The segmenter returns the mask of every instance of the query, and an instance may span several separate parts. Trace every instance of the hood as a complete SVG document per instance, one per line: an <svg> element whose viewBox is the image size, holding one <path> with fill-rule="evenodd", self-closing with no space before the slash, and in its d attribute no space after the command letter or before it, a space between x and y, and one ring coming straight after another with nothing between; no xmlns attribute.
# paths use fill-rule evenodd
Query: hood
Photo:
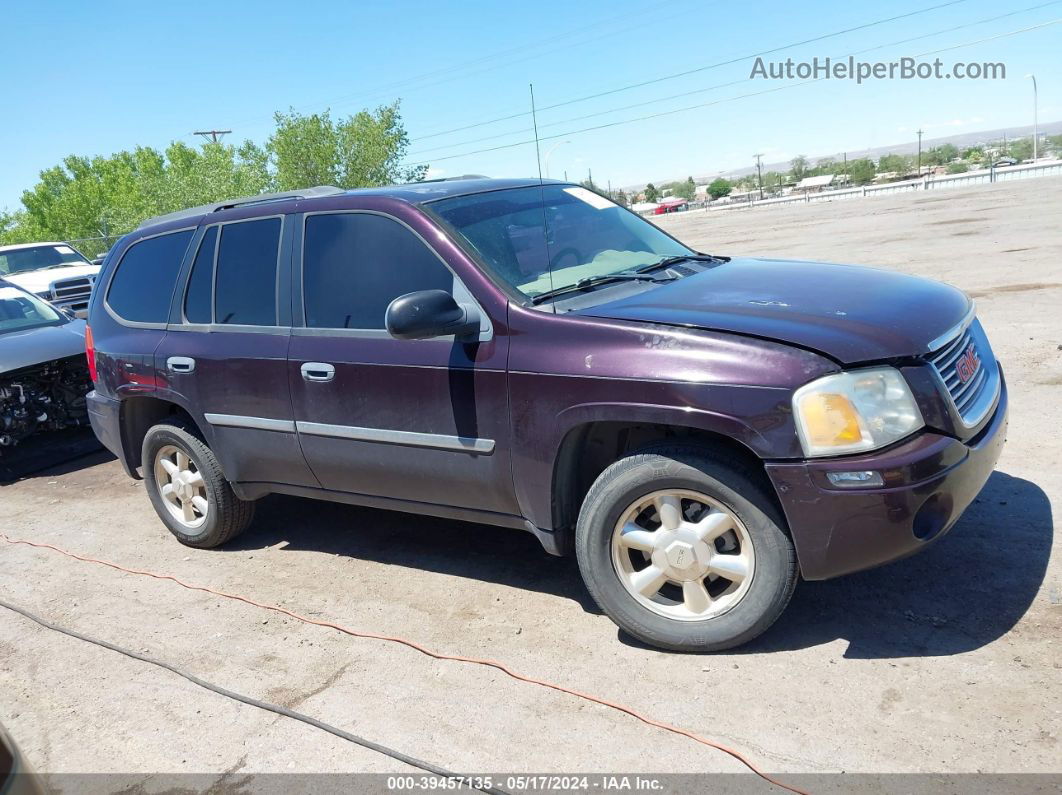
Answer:
<svg viewBox="0 0 1062 795"><path fill-rule="evenodd" d="M957 288L922 278L866 267L799 261L736 258L704 271L621 299L580 310L575 313L598 317L693 327L754 336L795 344L824 354L844 364L925 354L932 342L960 323L970 311L972 301Z"/></svg>
<svg viewBox="0 0 1062 795"><path fill-rule="evenodd" d="M0 334L0 374L14 370L72 356L85 352L85 322L80 320L66 322L61 325L48 326Z"/></svg>
<svg viewBox="0 0 1062 795"><path fill-rule="evenodd" d="M100 266L87 263L82 265L70 265L59 268L54 268L31 271L24 271L12 274L5 274L3 278L9 282L36 294L44 293L49 291L53 282L85 277L95 277L99 272Z"/></svg>

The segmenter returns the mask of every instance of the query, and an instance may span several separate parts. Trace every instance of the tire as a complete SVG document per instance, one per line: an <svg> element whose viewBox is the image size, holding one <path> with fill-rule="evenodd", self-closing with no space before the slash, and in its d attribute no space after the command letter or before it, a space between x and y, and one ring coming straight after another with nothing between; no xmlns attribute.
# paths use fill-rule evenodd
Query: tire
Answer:
<svg viewBox="0 0 1062 795"><path fill-rule="evenodd" d="M142 468L146 490L156 511L171 533L184 545L205 550L221 546L242 532L252 521L255 502L241 500L234 493L211 449L201 440L193 427L177 419L155 425L148 430L142 446ZM184 493L193 494L205 501L205 513L198 507L193 507L193 519L189 521L181 513L186 501L164 497L162 479L171 477L159 459L162 452L171 464L184 461L179 455L186 456L190 464L183 472L200 474L203 480ZM204 502L196 500L200 507Z"/></svg>
<svg viewBox="0 0 1062 795"><path fill-rule="evenodd" d="M777 508L749 469L738 458L701 446L655 445L612 463L595 481L584 500L577 525L575 543L579 567L589 592L603 611L625 632L650 646L679 651L714 652L742 645L766 631L785 609L794 591L798 576L795 549ZM626 533L649 526L663 531L665 514L678 535L663 536ZM667 578L658 591L648 596L636 593L645 582L650 592L662 575ZM715 540L711 527L727 527L732 528ZM734 574L720 577L716 567L733 568ZM701 582L709 598L705 601L695 583ZM741 558L736 564L730 555L716 558L727 551ZM631 550L629 538L640 544ZM697 577L706 565L708 574ZM687 545L691 533L698 538ZM687 584L692 598L686 599Z"/></svg>

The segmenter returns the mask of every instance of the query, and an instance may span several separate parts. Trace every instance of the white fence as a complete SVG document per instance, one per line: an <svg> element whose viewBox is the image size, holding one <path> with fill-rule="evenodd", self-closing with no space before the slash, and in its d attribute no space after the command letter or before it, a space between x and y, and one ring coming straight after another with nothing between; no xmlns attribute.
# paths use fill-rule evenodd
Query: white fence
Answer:
<svg viewBox="0 0 1062 795"><path fill-rule="evenodd" d="M953 188L1048 176L1062 176L1062 160L1052 160L1044 162L978 170L957 174L932 177L927 176L919 179L813 193L809 192L768 199L727 203L713 202L706 206L708 210L732 210L766 206L799 204L860 198L919 190L932 190Z"/></svg>

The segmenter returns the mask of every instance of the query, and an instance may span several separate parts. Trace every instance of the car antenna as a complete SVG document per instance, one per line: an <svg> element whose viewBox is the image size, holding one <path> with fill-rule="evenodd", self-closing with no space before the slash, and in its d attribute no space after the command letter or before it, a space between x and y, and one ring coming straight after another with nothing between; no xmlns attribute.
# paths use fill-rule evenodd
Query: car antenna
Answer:
<svg viewBox="0 0 1062 795"><path fill-rule="evenodd" d="M530 99L536 150L536 156L540 193L540 201L542 209L544 242L547 262L547 272L549 277L550 291L554 290L552 266L549 250L547 223L544 195L544 188L538 130L537 125L537 116L533 88L533 83L529 83ZM556 303L551 304L554 313L556 313Z"/></svg>

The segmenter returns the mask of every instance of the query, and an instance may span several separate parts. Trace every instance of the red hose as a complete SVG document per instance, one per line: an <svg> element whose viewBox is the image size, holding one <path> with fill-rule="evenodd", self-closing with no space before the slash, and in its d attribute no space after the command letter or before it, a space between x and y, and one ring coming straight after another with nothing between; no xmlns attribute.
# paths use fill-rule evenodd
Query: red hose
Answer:
<svg viewBox="0 0 1062 795"><path fill-rule="evenodd" d="M684 737L727 754L745 765L748 769L767 782L798 795L809 795L805 790L782 783L761 770L743 754L737 750L684 729L652 718L628 706L544 680L517 673L499 661L446 654L432 650L416 642L404 638L356 630L334 623L305 617L282 607L258 602L245 596L220 591L209 587L187 583L171 575L136 569L131 569L112 562L83 556L50 544L11 538L0 532L0 539L10 544L19 544L37 548L48 549L81 561L105 566L126 573L171 581L187 589L200 591L285 615L304 623L330 628L353 637L372 639L404 645L434 659L468 663L494 668L516 680L556 691L622 712L646 724Z"/></svg>

